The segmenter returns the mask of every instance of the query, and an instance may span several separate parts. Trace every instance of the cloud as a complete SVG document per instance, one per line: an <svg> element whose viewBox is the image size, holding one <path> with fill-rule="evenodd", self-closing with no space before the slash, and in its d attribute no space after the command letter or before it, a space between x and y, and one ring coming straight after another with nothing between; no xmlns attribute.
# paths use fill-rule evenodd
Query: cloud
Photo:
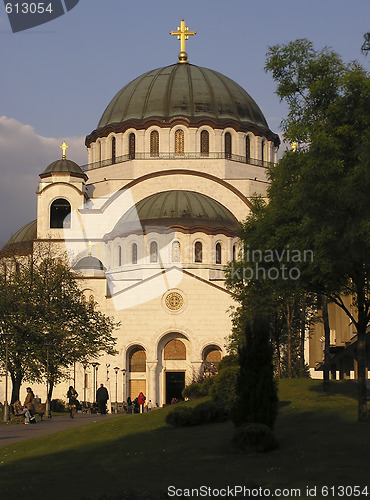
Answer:
<svg viewBox="0 0 370 500"><path fill-rule="evenodd" d="M86 149L84 145L84 137L73 137L49 138L38 135L32 126L23 124L16 120L5 116L0 116L0 211L1 215L0 222L0 245L6 243L10 237L14 233L24 225L36 218L36 207L37 201L35 192L39 181L39 176L51 162L61 157L60 146L64 139L70 147L67 151L67 157L81 165L87 163Z"/></svg>

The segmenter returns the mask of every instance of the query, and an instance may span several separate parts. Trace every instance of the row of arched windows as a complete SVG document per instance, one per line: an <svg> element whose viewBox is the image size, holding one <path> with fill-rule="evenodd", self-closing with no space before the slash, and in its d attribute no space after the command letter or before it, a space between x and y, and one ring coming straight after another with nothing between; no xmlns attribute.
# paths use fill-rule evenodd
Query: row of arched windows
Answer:
<svg viewBox="0 0 370 500"><path fill-rule="evenodd" d="M151 241L149 248L149 257L150 263L157 263L159 259L158 243L155 241ZM171 257L171 261L175 263L177 262L181 262L181 251L180 242L176 241L172 242ZM202 242L198 241L194 243L194 263L203 263L203 246ZM215 264L222 264L222 247L220 243L217 243L215 247ZM138 260L138 247L136 243L131 244L131 264L137 264ZM121 246L118 246L117 253L117 259L118 267L123 265ZM236 257L236 244L233 247L233 261Z"/></svg>
<svg viewBox="0 0 370 500"><path fill-rule="evenodd" d="M175 133L175 155L182 156L185 152L185 135L183 129L177 129ZM200 136L200 154L203 156L208 156L210 151L210 145L209 132L206 130L202 130ZM157 130L153 130L150 134L150 157L159 157L159 133ZM225 157L229 159L232 157L232 136L230 132L226 132L224 138L224 149ZM128 153L130 159L135 159L136 151L136 140L135 133L130 133L128 137ZM245 141L245 155L247 163L251 158L251 143L250 136L247 135ZM111 143L111 157L112 163L116 163L116 138L112 136ZM262 139L261 146L261 152L260 157L262 161L265 161L265 141Z"/></svg>

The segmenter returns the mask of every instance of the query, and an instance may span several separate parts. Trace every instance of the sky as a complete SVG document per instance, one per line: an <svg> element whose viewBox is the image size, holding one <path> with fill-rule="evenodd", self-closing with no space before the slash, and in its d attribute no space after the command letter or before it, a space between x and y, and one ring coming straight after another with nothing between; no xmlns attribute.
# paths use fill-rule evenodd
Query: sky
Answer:
<svg viewBox="0 0 370 500"><path fill-rule="evenodd" d="M80 0L76 6L64 15L44 25L16 33L11 31L4 4L0 2L0 180L0 246L25 224L36 218L36 190L40 173L53 161L61 157L60 143L65 139L69 146L67 157L82 165L88 162L84 140L96 127L106 107L117 92L134 78L150 70L175 63L180 49L177 39L169 35L184 18L188 27L198 33L187 42L188 62L219 71L239 83L253 98L261 108L272 130L281 134L280 123L288 111L275 94L276 86L271 75L264 71L266 52L270 46L304 38L310 39L318 50L326 46L333 48L346 62L357 60L369 70L370 58L360 53L364 33L370 31L370 0L311 0L307 2L288 0L258 2L249 0L159 0L155 1L93 0Z"/></svg>

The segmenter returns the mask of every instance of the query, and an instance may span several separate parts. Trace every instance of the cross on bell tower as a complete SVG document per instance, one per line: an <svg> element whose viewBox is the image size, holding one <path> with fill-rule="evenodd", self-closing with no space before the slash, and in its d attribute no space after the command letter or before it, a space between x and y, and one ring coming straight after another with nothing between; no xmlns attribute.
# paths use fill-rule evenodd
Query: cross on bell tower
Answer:
<svg viewBox="0 0 370 500"><path fill-rule="evenodd" d="M184 18L181 22L180 27L178 27L177 31L172 31L171 30L170 35L178 36L177 37L180 41L180 50L178 63L186 63L188 58L188 55L185 50L186 46L186 40L188 40L189 36L193 36L197 33L194 31L189 31L189 29L186 25Z"/></svg>

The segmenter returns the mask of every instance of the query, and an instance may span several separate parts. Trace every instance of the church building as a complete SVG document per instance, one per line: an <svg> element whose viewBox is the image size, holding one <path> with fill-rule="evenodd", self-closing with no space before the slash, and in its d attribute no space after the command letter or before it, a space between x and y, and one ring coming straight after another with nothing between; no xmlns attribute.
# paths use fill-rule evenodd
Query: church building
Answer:
<svg viewBox="0 0 370 500"><path fill-rule="evenodd" d="M81 274L81 286L88 301L96 302L98 309L121 323L115 332L117 356L103 356L89 364L71 367L69 380L54 389L53 398L66 399L67 386L75 384L80 400L93 401L96 387L102 382L108 389L111 401L133 399L142 391L148 399L160 406L180 397L182 389L205 371L212 371L226 352L225 347L232 328L230 310L234 302L224 283L224 266L238 255L237 225L249 214L251 195L265 195L268 184L265 167L277 161L279 137L270 130L261 109L247 92L233 80L214 70L190 64L184 42L193 34L182 20L179 29L170 33L180 39L181 47L177 63L148 71L124 86L111 100L94 129L86 138L88 164L81 167L70 159L66 143L62 144L63 158L53 162L41 173L37 196L37 219L18 231L7 245L31 245L36 241L51 240L58 244L64 242L72 267ZM44 401L45 388L33 386Z"/></svg>

